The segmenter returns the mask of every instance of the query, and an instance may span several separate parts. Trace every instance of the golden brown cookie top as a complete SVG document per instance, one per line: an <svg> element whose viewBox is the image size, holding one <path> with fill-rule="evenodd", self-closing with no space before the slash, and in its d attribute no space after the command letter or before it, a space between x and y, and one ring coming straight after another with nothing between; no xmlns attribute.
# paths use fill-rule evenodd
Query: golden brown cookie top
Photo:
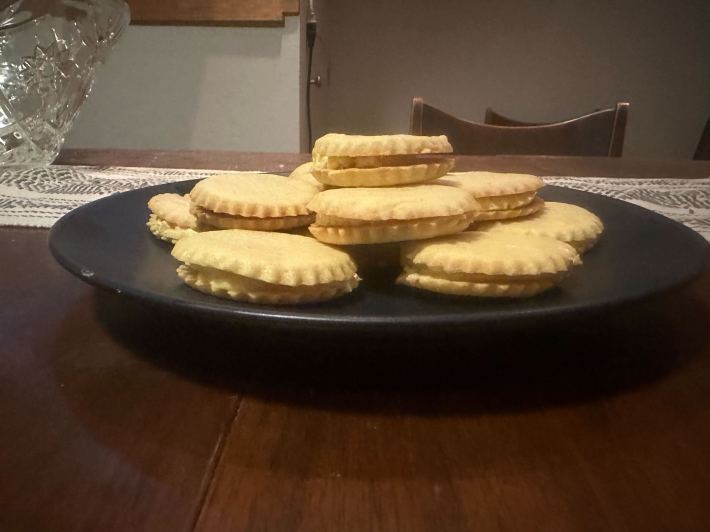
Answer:
<svg viewBox="0 0 710 532"><path fill-rule="evenodd" d="M595 238L603 232L603 223L595 214L577 205L555 202L545 202L545 206L538 212L526 218L507 221L485 223L477 226L477 230L515 234L547 236L567 242L572 241L580 241Z"/></svg>
<svg viewBox="0 0 710 532"><path fill-rule="evenodd" d="M453 274L457 273L516 276L526 276L557 273L567 271L570 266L581 263L579 256L573 247L553 238L528 236L500 233L490 233L472 231L450 236L419 242L410 242L402 245L402 260L405 267L421 268L430 274L438 272L445 274Z"/></svg>
<svg viewBox="0 0 710 532"><path fill-rule="evenodd" d="M474 171L449 174L438 180L437 184L452 186L464 189L476 197L485 197L518 194L537 191L545 184L539 177L528 174L487 172L483 171Z"/></svg>
<svg viewBox="0 0 710 532"><path fill-rule="evenodd" d="M236 229L202 233L182 239L173 248L172 255L177 259L187 264L216 269L271 283L291 286L320 284L351 279L356 272L355 265L348 254L321 243L312 238L290 234L253 231Z"/></svg>
<svg viewBox="0 0 710 532"><path fill-rule="evenodd" d="M338 133L329 133L316 140L313 150L314 159L325 156L366 156L439 153L449 153L453 151L445 135L433 136L420 136L404 134L371 136L361 135L349 135Z"/></svg>
<svg viewBox="0 0 710 532"><path fill-rule="evenodd" d="M366 188L352 188L332 189L320 193L307 205L310 210L320 214L367 221L396 220L409 220L457 215L471 212L478 207L471 195L460 189L439 185L414 185L410 186Z"/></svg>
<svg viewBox="0 0 710 532"><path fill-rule="evenodd" d="M241 216L261 218L306 215L308 211L306 205L318 192L318 187L303 180L271 174L243 173L231 173L211 176L197 183L190 193L191 200L197 205L210 211Z"/></svg>

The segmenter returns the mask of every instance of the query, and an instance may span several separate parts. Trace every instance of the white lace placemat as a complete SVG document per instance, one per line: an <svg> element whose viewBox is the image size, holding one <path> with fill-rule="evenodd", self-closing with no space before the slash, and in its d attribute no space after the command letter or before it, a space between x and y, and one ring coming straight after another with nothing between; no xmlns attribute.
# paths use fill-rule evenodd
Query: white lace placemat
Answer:
<svg viewBox="0 0 710 532"><path fill-rule="evenodd" d="M89 201L112 194L147 186L199 178L225 171L209 170L122 167L66 166L58 165L41 167L7 167L0 169L0 225L10 226L49 227L65 213ZM710 241L710 178L692 179L569 177L544 177L545 182L549 184L598 193L634 203L676 220L697 231Z"/></svg>
<svg viewBox="0 0 710 532"><path fill-rule="evenodd" d="M633 203L673 219L693 229L710 241L710 178L694 179L640 178L572 177L551 177L543 177L546 184L571 188L600 194Z"/></svg>

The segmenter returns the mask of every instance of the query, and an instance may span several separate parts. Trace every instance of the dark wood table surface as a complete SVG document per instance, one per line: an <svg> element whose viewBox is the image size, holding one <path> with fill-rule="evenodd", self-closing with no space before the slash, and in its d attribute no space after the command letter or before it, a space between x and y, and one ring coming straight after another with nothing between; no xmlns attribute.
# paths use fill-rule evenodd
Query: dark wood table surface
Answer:
<svg viewBox="0 0 710 532"><path fill-rule="evenodd" d="M152 309L86 285L60 268L47 251L47 230L2 227L0 233L0 531L447 530L710 530L710 273L677 291L644 302L593 316L450 336L417 334L394 337L354 337L334 334L279 332L191 319ZM621 159L545 157L461 157L457 168L520 171L549 175L704 177L710 175L710 163ZM63 153L58 163L289 170L304 159L304 155L70 150Z"/></svg>

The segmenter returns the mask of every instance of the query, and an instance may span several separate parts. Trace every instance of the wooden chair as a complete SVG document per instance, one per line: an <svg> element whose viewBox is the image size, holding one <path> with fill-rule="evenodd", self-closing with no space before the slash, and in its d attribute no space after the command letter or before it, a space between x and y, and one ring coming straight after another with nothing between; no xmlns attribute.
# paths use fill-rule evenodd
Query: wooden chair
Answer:
<svg viewBox="0 0 710 532"><path fill-rule="evenodd" d="M410 130L411 134L426 135L446 134L454 149L454 153L472 155L515 154L540 155L566 155L618 157L622 155L625 129L629 103L618 103L615 109L602 110L569 120L549 124L508 126L483 124L464 120L424 103L423 98L415 97L412 102L410 121Z"/></svg>
<svg viewBox="0 0 710 532"><path fill-rule="evenodd" d="M530 122L525 122L512 119L494 111L491 107L486 109L484 119L484 124L493 125L514 127L529 126L535 126L544 125L544 123Z"/></svg>
<svg viewBox="0 0 710 532"><path fill-rule="evenodd" d="M706 123L705 127L700 139L693 158L695 160L710 160L710 117Z"/></svg>

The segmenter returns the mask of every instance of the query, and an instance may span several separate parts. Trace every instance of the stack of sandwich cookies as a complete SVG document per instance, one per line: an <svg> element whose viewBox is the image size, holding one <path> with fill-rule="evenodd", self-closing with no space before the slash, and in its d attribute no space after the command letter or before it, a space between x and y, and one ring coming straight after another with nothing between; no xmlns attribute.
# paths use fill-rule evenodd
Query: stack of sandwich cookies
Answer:
<svg viewBox="0 0 710 532"><path fill-rule="evenodd" d="M186 236L197 234L197 219L190 211L190 198L172 193L164 193L152 197L147 204L151 212L147 224L151 233L162 240L173 243Z"/></svg>
<svg viewBox="0 0 710 532"><path fill-rule="evenodd" d="M489 232L537 236L547 236L567 243L574 247L579 253L585 252L594 245L603 231L604 227L602 222L596 215L585 209L576 205L556 202L546 202L544 207L540 212L523 219L483 223L476 226L477 230Z"/></svg>
<svg viewBox="0 0 710 532"><path fill-rule="evenodd" d="M493 220L515 218L527 216L540 210L545 202L537 196L537 191L545 184L539 177L527 174L501 173L475 171L450 174L436 182L441 184L458 187L472 194L477 200L481 209L472 217L473 221Z"/></svg>
<svg viewBox="0 0 710 532"><path fill-rule="evenodd" d="M274 232L270 233L244 230L226 230L203 233L180 240L173 249L172 256L184 263L176 270L181 279L192 288L219 297L264 304L294 304L321 301L347 294L356 288L359 282L354 263L347 254L318 242L313 238Z"/></svg>
<svg viewBox="0 0 710 532"><path fill-rule="evenodd" d="M309 209L316 213L315 223L308 228L318 240L331 244L341 245L382 243L424 239L463 231L469 225L471 216L477 207L476 201L466 192L457 188L438 185L418 185L386 188L344 188L327 190L318 194L308 205Z"/></svg>
<svg viewBox="0 0 710 532"><path fill-rule="evenodd" d="M402 246L402 263L404 270L398 279L398 283L425 290L447 294L488 297L528 297L549 289L556 285L571 267L582 262L574 248L560 241L546 237L532 237L499 233L495 234L473 231L423 242L409 242Z"/></svg>
<svg viewBox="0 0 710 532"><path fill-rule="evenodd" d="M208 177L196 185L190 193L192 213L196 216L199 225L215 229L245 229L261 231L275 231L308 225L314 217L308 212L306 205L318 192L318 188L304 180L270 174L234 173Z"/></svg>
<svg viewBox="0 0 710 532"><path fill-rule="evenodd" d="M445 135L437 136L390 135L376 136L349 135L330 133L316 140L314 147L312 172L316 179L327 185L342 187L382 187L425 182L441 177L453 168L454 159L447 155L453 151Z"/></svg>

